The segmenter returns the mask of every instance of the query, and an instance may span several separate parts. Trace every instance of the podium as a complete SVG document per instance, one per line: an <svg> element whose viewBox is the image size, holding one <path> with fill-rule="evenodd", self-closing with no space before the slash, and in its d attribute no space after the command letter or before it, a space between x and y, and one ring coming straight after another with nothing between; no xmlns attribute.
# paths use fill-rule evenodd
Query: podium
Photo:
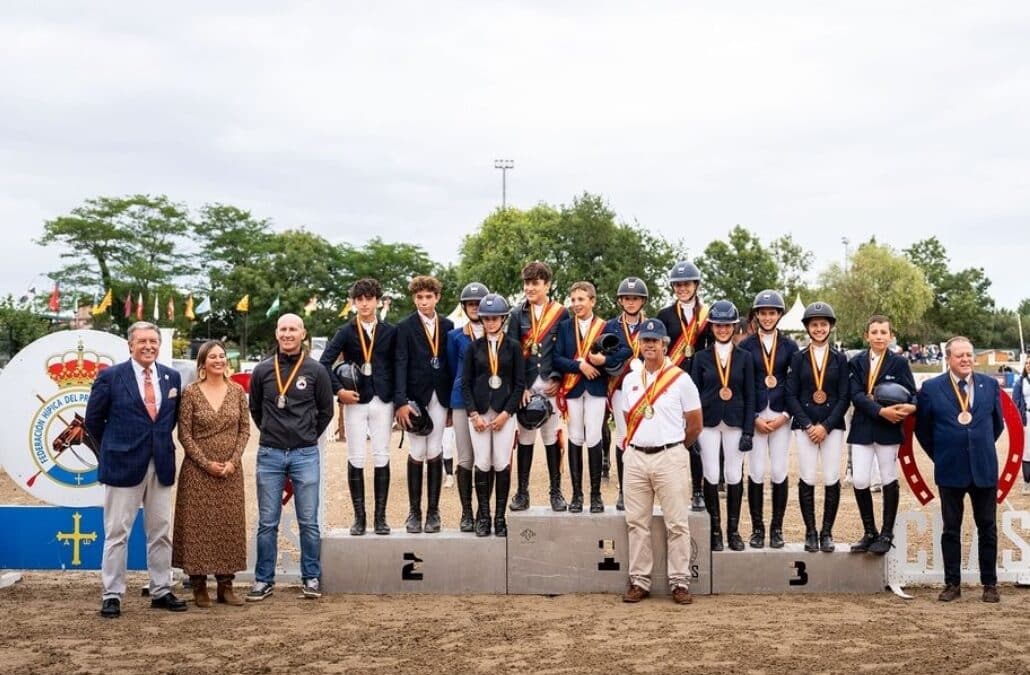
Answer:
<svg viewBox="0 0 1030 675"><path fill-rule="evenodd" d="M875 593L883 591L886 585L886 557L867 554L851 554L844 545L831 553L805 552L802 543L788 543L783 549L747 549L738 552L726 550L712 553L712 592L716 594L845 593Z"/></svg>
<svg viewBox="0 0 1030 675"><path fill-rule="evenodd" d="M506 539L495 537L477 537L473 534L447 530L432 534L410 534L395 528L390 535L380 536L375 535L351 536L347 530L335 530L323 535L321 560L323 571L322 582L326 593L390 594L398 593L433 594L505 594L507 590L506 557Z"/></svg>
<svg viewBox="0 0 1030 675"><path fill-rule="evenodd" d="M507 570L508 568L508 594L623 593L629 576L628 532L624 514L609 506L603 514L555 512L545 507L536 507L520 512L510 512L508 518ZM689 519L691 543L691 590L695 595L712 593L712 578L709 519L707 513L691 513ZM656 509L652 523L652 594L667 594L667 554L665 525L660 510Z"/></svg>

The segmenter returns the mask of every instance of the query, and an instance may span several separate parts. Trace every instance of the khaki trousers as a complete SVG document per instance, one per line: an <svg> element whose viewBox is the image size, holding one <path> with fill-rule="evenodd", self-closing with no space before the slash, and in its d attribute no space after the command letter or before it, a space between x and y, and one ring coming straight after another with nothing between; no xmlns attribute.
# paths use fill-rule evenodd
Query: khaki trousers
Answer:
<svg viewBox="0 0 1030 675"><path fill-rule="evenodd" d="M152 460L143 481L136 486L124 487L104 486L104 516L105 539L102 560L103 599L116 598L120 600L126 591L127 545L129 535L140 506L144 508L144 528L147 539L147 565L150 577L149 591L151 599L157 599L169 593L171 588L171 560L172 548L170 535L172 486L164 486L158 480Z"/></svg>
<svg viewBox="0 0 1030 675"><path fill-rule="evenodd" d="M624 454L624 495L629 543L629 566L630 582L650 591L653 564L651 530L654 503L656 496L663 511L667 534L667 566L670 589L678 586L689 587L691 542L688 523L689 503L687 487L690 477L689 451L681 444L654 454L646 454L629 447Z"/></svg>

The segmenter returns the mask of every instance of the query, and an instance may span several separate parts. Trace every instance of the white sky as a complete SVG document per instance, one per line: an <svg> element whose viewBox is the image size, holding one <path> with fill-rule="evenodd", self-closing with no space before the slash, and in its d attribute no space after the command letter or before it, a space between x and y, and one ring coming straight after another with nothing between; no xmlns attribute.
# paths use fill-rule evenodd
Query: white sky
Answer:
<svg viewBox="0 0 1030 675"><path fill-rule="evenodd" d="M231 3L5 2L0 23L0 208L0 293L19 295L57 265L56 254L33 244L45 220L66 213L88 197L160 192L194 207L214 200L250 209L281 228L304 226L335 241L361 242L372 236L421 244L438 261L456 260L458 244L500 202L500 176L492 160L510 157L509 204L565 203L584 190L603 194L620 217L685 242L693 255L740 223L768 241L787 231L817 254L817 271L843 258L843 235L855 245L873 235L899 249L933 234L944 242L955 266L984 266L998 304L1012 308L1030 293L1024 262L1030 253L1030 2L723 3L509 2L382 2Z"/></svg>

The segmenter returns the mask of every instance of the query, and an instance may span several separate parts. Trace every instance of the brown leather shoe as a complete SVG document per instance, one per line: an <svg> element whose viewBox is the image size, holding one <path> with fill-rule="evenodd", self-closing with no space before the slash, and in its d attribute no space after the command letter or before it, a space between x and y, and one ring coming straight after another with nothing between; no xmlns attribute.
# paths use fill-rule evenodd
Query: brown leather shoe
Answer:
<svg viewBox="0 0 1030 675"><path fill-rule="evenodd" d="M1000 597L996 585L985 585L983 589L982 601L989 603L996 603L1000 602Z"/></svg>
<svg viewBox="0 0 1030 675"><path fill-rule="evenodd" d="M209 608L212 604L210 597L207 590L206 576L201 576L191 575L190 580L194 601L197 607L202 608Z"/></svg>
<svg viewBox="0 0 1030 675"><path fill-rule="evenodd" d="M672 598L675 603L682 605L692 604L693 598L687 587L681 586L676 586L672 591Z"/></svg>
<svg viewBox="0 0 1030 675"><path fill-rule="evenodd" d="M650 592L635 584L630 583L626 591L622 597L623 602L632 603L636 603L648 597Z"/></svg>
<svg viewBox="0 0 1030 675"><path fill-rule="evenodd" d="M961 596L961 589L959 585L955 584L948 584L942 592L938 595L938 600L942 602L950 602L959 599Z"/></svg>
<svg viewBox="0 0 1030 675"><path fill-rule="evenodd" d="M233 584L232 580L219 580L217 588L217 602L234 606L241 606L245 604L245 600L234 593Z"/></svg>

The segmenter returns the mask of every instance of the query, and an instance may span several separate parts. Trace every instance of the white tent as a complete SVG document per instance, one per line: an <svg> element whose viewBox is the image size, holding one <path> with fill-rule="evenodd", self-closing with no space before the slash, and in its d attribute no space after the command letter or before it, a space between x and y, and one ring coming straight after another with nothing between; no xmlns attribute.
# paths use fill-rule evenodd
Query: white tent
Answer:
<svg viewBox="0 0 1030 675"><path fill-rule="evenodd" d="M449 319L453 322L455 327L458 328L463 327L468 321L460 301L447 317Z"/></svg>
<svg viewBox="0 0 1030 675"><path fill-rule="evenodd" d="M804 312L805 307L801 300L800 295L798 295L790 309L783 316L778 324L778 328L787 332L796 332L805 333L805 328L801 320Z"/></svg>

